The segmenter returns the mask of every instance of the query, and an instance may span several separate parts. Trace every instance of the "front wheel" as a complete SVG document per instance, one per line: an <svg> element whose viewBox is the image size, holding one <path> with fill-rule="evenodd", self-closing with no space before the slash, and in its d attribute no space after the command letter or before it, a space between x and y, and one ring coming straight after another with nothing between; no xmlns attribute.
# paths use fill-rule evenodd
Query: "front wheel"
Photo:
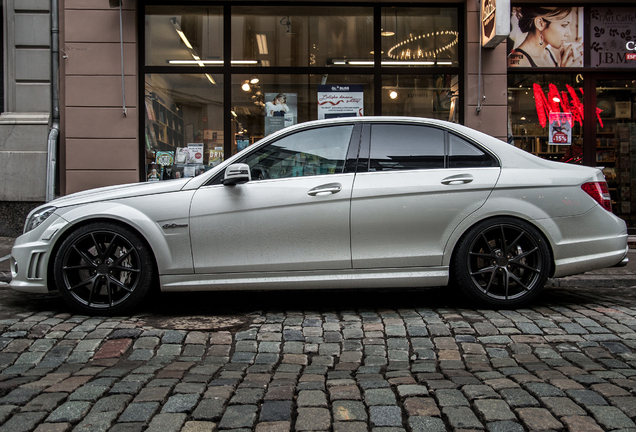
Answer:
<svg viewBox="0 0 636 432"><path fill-rule="evenodd" d="M65 239L56 255L54 263L54 276L57 287L61 295L70 306L82 313L110 315L123 313L134 307L144 298L148 291L153 278L154 268L151 254L146 245L137 234L126 228L113 223L101 222L83 226L73 232Z"/></svg>
<svg viewBox="0 0 636 432"><path fill-rule="evenodd" d="M527 303L539 295L550 273L551 265L551 255L545 239L537 229L525 221L509 218L497 218L483 221L471 228L460 241L453 259L453 275L461 290L471 298L490 306L501 307L515 307Z"/></svg>

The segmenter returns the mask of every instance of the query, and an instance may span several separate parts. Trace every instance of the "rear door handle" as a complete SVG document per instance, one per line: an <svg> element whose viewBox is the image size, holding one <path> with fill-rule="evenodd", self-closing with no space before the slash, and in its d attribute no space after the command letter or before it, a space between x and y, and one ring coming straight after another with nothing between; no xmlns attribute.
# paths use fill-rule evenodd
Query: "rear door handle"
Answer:
<svg viewBox="0 0 636 432"><path fill-rule="evenodd" d="M332 183L323 185L310 189L307 193L311 196L314 196L328 194L334 194L340 192L342 189L342 185L339 183Z"/></svg>
<svg viewBox="0 0 636 432"><path fill-rule="evenodd" d="M464 184L472 182L474 179L473 175L467 174L460 174L452 176L451 176L444 178L441 182L442 184L447 185L453 185Z"/></svg>

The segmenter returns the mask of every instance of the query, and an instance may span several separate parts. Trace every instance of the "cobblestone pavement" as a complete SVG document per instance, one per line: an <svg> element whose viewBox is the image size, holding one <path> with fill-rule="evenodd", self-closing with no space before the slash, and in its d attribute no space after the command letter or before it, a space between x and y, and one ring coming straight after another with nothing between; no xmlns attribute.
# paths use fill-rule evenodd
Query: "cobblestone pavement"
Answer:
<svg viewBox="0 0 636 432"><path fill-rule="evenodd" d="M16 294L0 286L0 431L153 431L317 431L352 432L370 430L381 432L467 430L505 431L550 430L573 431L636 430L636 299L631 289L615 288L593 289L571 288L547 289L538 302L525 309L492 311L471 308L447 290L350 292L226 293L158 297L134 317L91 317L69 314L58 297Z"/></svg>

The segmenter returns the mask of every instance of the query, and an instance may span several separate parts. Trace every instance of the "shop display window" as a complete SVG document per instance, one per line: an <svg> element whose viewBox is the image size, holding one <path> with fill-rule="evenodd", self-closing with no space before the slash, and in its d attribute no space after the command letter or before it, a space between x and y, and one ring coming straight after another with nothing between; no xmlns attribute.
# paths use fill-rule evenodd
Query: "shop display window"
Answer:
<svg viewBox="0 0 636 432"><path fill-rule="evenodd" d="M191 177L201 173L224 160L223 105L223 87L222 76L206 74L187 75L183 74L146 74L145 79L144 97L145 109L145 150L148 182L183 177Z"/></svg>
<svg viewBox="0 0 636 432"><path fill-rule="evenodd" d="M166 6L147 6L145 18L145 65L151 66L223 66L223 20L222 7Z"/></svg>
<svg viewBox="0 0 636 432"><path fill-rule="evenodd" d="M584 95L582 74L515 74L509 73L508 78L509 124L508 141L516 146L541 157L552 160L570 163L583 163L583 147Z"/></svg>
<svg viewBox="0 0 636 432"><path fill-rule="evenodd" d="M197 175L204 168L214 165L270 134L299 123L313 120L366 115L388 115L427 117L460 122L460 39L459 6L437 7L398 7L352 3L335 6L281 4L277 6L226 2L215 6L188 6L146 5L143 32L146 115L141 126L146 137L146 162L150 181L165 177L166 165L171 157L176 167L170 173L171 177Z"/></svg>
<svg viewBox="0 0 636 432"><path fill-rule="evenodd" d="M232 145L232 155L267 135L295 124L307 121L328 118L360 116L373 112L373 75L337 75L327 74L323 75L259 74L233 75L232 88L232 122L235 139Z"/></svg>
<svg viewBox="0 0 636 432"><path fill-rule="evenodd" d="M636 221L636 217L631 216L633 210L636 210L636 178L631 174L636 172L636 80L628 79L606 79L596 81L596 110L597 118L595 131L596 159L596 165L602 167L606 177L612 198L614 212L624 217L632 226Z"/></svg>
<svg viewBox="0 0 636 432"><path fill-rule="evenodd" d="M289 5L283 8L271 6L232 6L232 63L248 66L275 67L317 67L355 65L366 66L373 65L373 7L347 7L293 6Z"/></svg>
<svg viewBox="0 0 636 432"><path fill-rule="evenodd" d="M458 122L459 79L458 75L446 74L433 74L429 75L384 75L382 79L382 115L395 116L411 116L432 118L454 122Z"/></svg>
<svg viewBox="0 0 636 432"><path fill-rule="evenodd" d="M457 14L457 9L451 8L421 8L387 7L381 10L382 66L430 67L435 66L458 66L459 58L458 52L460 39Z"/></svg>

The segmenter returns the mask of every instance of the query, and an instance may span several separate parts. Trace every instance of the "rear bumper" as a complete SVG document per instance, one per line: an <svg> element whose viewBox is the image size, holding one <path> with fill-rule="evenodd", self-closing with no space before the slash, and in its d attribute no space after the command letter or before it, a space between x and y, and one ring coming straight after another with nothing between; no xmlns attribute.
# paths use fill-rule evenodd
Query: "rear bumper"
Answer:
<svg viewBox="0 0 636 432"><path fill-rule="evenodd" d="M614 267L623 267L627 266L629 262L629 258L628 257L624 257L622 261L615 265Z"/></svg>
<svg viewBox="0 0 636 432"><path fill-rule="evenodd" d="M583 273L589 271L621 265L627 256L628 249L628 240L627 227L624 221L613 214L606 211L600 206L596 206L584 215L568 218L557 218L553 220L558 230L558 235L552 238L556 239L560 237L560 241L556 241L553 247L555 268L553 277L560 277ZM627 261L622 265L626 265Z"/></svg>

